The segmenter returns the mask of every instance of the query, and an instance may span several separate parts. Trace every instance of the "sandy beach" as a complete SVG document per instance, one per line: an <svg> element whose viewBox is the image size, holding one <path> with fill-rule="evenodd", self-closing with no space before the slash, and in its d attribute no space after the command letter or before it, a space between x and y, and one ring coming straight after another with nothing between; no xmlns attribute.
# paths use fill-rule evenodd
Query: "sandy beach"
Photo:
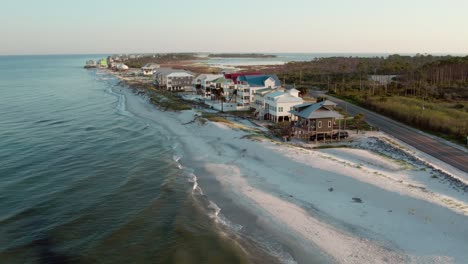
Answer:
<svg viewBox="0 0 468 264"><path fill-rule="evenodd" d="M235 203L256 215L257 223L268 223L280 233L293 237L307 250L308 245L323 252L324 260L334 263L464 263L468 256L468 200L466 194L466 183L454 180L464 173L437 161L380 132L357 137L347 148L307 149L255 136L248 128L235 129L220 123L192 121L201 114L193 110L176 113L159 111L144 98L133 94L129 90L121 89L127 98L126 108L139 117L164 126L178 139L183 147L184 153L179 161L183 167L186 161L196 165L194 174L211 175L222 187L222 193ZM307 263L307 255L296 256L292 253L294 262ZM391 152L394 147L402 151ZM221 206L220 215L224 212Z"/></svg>

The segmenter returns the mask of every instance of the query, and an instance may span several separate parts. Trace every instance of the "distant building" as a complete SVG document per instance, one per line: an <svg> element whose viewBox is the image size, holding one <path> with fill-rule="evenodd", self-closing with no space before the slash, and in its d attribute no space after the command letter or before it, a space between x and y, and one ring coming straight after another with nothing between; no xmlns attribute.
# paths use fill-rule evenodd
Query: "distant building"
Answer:
<svg viewBox="0 0 468 264"><path fill-rule="evenodd" d="M114 69L118 71L125 71L129 69L129 67L123 63L118 63L114 65Z"/></svg>
<svg viewBox="0 0 468 264"><path fill-rule="evenodd" d="M107 59L100 59L98 62L98 67L101 68L108 68L108 66Z"/></svg>
<svg viewBox="0 0 468 264"><path fill-rule="evenodd" d="M159 64L149 63L145 65L141 68L141 71L142 75L147 76L152 76L154 73L156 69L160 68L160 66Z"/></svg>
<svg viewBox="0 0 468 264"><path fill-rule="evenodd" d="M85 65L84 68L95 68L97 67L97 63L93 60L88 60Z"/></svg>
<svg viewBox="0 0 468 264"><path fill-rule="evenodd" d="M171 69L169 68L160 68L156 69L153 75L155 85L162 89L166 89L170 91L192 91L192 86L194 75L188 71Z"/></svg>
<svg viewBox="0 0 468 264"><path fill-rule="evenodd" d="M368 76L370 81L373 81L385 86L389 84L393 81L394 81L397 76L398 78L398 75L370 75Z"/></svg>

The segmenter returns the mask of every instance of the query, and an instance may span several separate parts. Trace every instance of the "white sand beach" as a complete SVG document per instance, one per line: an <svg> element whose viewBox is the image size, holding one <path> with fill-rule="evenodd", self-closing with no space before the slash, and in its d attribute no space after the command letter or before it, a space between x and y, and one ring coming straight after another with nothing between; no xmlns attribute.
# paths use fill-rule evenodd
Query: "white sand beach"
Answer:
<svg viewBox="0 0 468 264"><path fill-rule="evenodd" d="M180 162L184 165L184 158L196 161L220 183L226 195L238 204L257 214L260 220L276 225L279 232L290 232L303 241L317 247L334 262L341 263L465 263L468 258L468 202L466 191L458 185L451 184L447 177L459 177L462 172L434 161L411 148L381 133L376 133L369 137L360 137L350 144L353 148L335 148L310 150L282 143L250 136L251 132L231 128L221 123L199 122L188 123L198 114L194 111L186 111L179 113L161 112L141 98L126 90L127 108L139 117L161 124L180 140L185 152ZM396 155L386 155L385 148L380 154L378 150L383 143L406 150L403 154L390 151ZM410 155L415 160L407 160Z"/></svg>

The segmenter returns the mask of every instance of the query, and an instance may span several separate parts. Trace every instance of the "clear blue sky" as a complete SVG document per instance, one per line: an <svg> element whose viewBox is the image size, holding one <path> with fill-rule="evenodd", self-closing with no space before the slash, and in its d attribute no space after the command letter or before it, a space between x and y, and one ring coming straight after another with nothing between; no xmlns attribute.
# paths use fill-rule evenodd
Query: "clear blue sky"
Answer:
<svg viewBox="0 0 468 264"><path fill-rule="evenodd" d="M468 0L462 0L229 0L124 0L3 0L0 6L0 54L110 53L125 52L180 52L184 51L231 52L321 52L458 53L468 53Z"/></svg>

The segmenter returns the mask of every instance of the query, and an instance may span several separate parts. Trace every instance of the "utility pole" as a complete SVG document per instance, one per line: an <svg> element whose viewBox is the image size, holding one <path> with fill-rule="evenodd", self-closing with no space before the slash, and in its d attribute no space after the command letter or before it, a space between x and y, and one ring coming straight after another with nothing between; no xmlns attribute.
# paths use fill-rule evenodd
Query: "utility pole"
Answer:
<svg viewBox="0 0 468 264"><path fill-rule="evenodd" d="M344 130L346 130L346 122L348 114L347 109L347 104L345 101L345 109L346 117L344 121Z"/></svg>
<svg viewBox="0 0 468 264"><path fill-rule="evenodd" d="M302 68L300 71L300 85L302 85Z"/></svg>

